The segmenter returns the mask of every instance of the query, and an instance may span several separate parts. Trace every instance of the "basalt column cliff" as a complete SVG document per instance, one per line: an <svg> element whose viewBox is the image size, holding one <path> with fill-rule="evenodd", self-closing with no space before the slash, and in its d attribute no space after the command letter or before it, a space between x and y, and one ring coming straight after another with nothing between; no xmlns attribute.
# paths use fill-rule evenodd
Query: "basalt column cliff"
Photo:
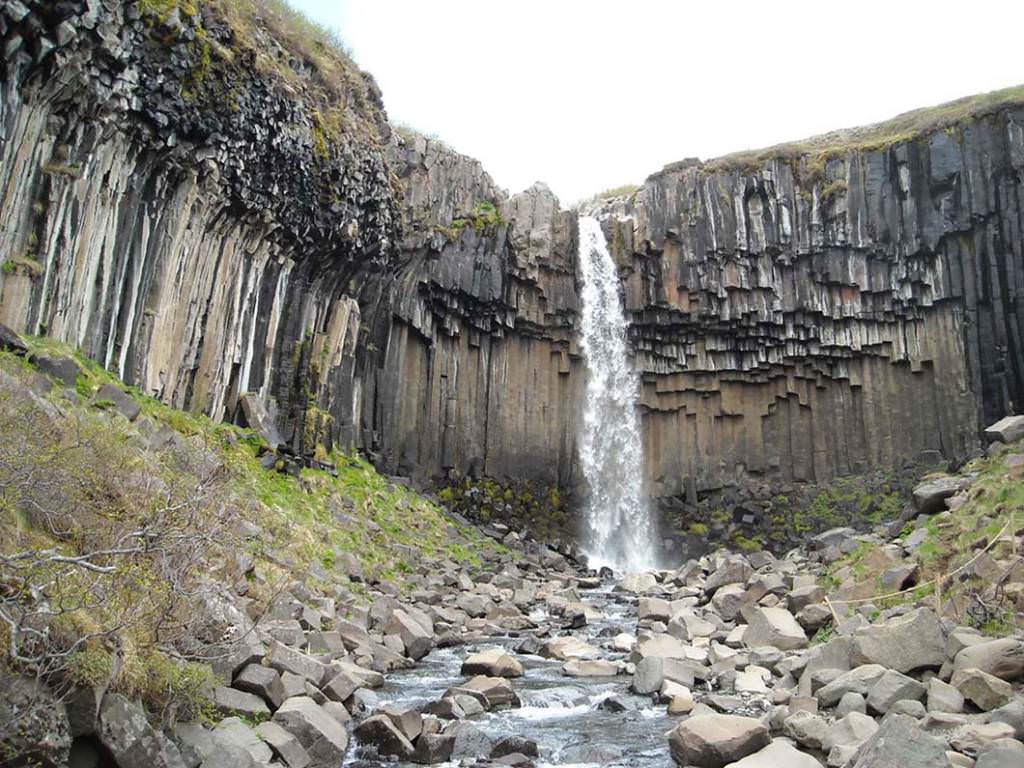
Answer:
<svg viewBox="0 0 1024 768"><path fill-rule="evenodd" d="M364 449L388 472L435 480L452 471L576 487L576 438L584 384L579 357L575 219L542 184L508 198L476 162L422 137L392 133L374 81L346 60L286 39L234 3L206 2L189 14L182 3L5 2L0 21L5 54L0 85L0 323L69 341L149 395L223 419L244 420L261 403L293 452L313 456L318 444ZM971 451L981 425L1020 408L1024 400L1024 355L1019 298L1024 290L1024 109L1011 100L872 146L856 142L667 167L631 196L594 205L623 278L635 363L643 375L643 427L651 492L666 498L759 480L823 480L936 452L953 460Z"/></svg>

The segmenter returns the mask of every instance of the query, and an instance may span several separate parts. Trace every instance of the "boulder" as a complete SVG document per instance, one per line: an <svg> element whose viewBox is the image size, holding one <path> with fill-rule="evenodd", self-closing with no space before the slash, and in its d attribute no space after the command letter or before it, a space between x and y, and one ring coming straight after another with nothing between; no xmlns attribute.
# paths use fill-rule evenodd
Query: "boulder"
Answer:
<svg viewBox="0 0 1024 768"><path fill-rule="evenodd" d="M729 763L725 768L821 768L819 762L812 756L801 752L786 741L781 739L772 741L768 746L735 762Z"/></svg>
<svg viewBox="0 0 1024 768"><path fill-rule="evenodd" d="M772 646L781 650L793 650L807 647L808 639L803 629L792 614L787 609L777 608L755 608L745 612L748 626L743 636L743 642L747 647Z"/></svg>
<svg viewBox="0 0 1024 768"><path fill-rule="evenodd" d="M1024 640L1017 638L1007 637L977 643L964 647L956 653L954 660L954 670L975 668L1006 681L1013 681L1024 679Z"/></svg>
<svg viewBox="0 0 1024 768"><path fill-rule="evenodd" d="M520 706L520 701L508 680L500 677L490 677L481 675L475 677L455 688L449 689L445 696L465 693L482 699L487 709L509 706L514 707Z"/></svg>
<svg viewBox="0 0 1024 768"><path fill-rule="evenodd" d="M873 711L880 714L885 714L896 703L903 700L911 700L918 701L924 696L926 689L923 684L914 679L894 670L888 670L869 688L866 705Z"/></svg>
<svg viewBox="0 0 1024 768"><path fill-rule="evenodd" d="M940 668L946 659L945 647L947 642L940 623L932 609L920 608L884 622L862 628L854 633L850 650L850 662L855 665L878 664L903 673L926 667Z"/></svg>
<svg viewBox="0 0 1024 768"><path fill-rule="evenodd" d="M363 720L354 730L355 737L363 744L372 745L380 756L392 756L404 760L411 760L416 750L413 745L390 718L382 713Z"/></svg>
<svg viewBox="0 0 1024 768"><path fill-rule="evenodd" d="M143 709L120 694L108 693L103 699L97 736L100 742L112 755L120 768L185 768L184 762L177 747L151 726Z"/></svg>
<svg viewBox="0 0 1024 768"><path fill-rule="evenodd" d="M524 671L521 663L512 656L501 649L491 649L470 655L463 663L461 669L461 674L465 676L481 675L510 678L521 677Z"/></svg>
<svg viewBox="0 0 1024 768"><path fill-rule="evenodd" d="M985 429L984 434L989 443L997 441L1009 444L1017 441L1024 437L1024 415L1010 415L996 422Z"/></svg>
<svg viewBox="0 0 1024 768"><path fill-rule="evenodd" d="M958 689L936 677L932 677L927 684L927 711L934 712L959 713L963 711L965 699Z"/></svg>
<svg viewBox="0 0 1024 768"><path fill-rule="evenodd" d="M94 398L94 403L101 404L111 404L114 409L130 421L135 421L141 413L141 407L132 397L119 387L112 383L106 383L98 390Z"/></svg>
<svg viewBox="0 0 1024 768"><path fill-rule="evenodd" d="M267 659L269 666L281 673L287 672L302 677L316 687L321 685L328 671L325 665L313 657L292 648L272 638L269 645Z"/></svg>
<svg viewBox="0 0 1024 768"><path fill-rule="evenodd" d="M412 618L406 611L399 609L394 611L385 628L385 633L400 637L405 648L406 655L415 660L423 658L433 647L433 634L424 625Z"/></svg>
<svg viewBox="0 0 1024 768"><path fill-rule="evenodd" d="M286 700L274 714L272 720L296 738L309 755L311 768L336 768L344 758L348 743L348 736L344 727L311 698L307 696L296 696Z"/></svg>
<svg viewBox="0 0 1024 768"><path fill-rule="evenodd" d="M572 677L609 677L617 675L619 671L619 665L614 662L606 660L573 660L563 664L562 671L564 675Z"/></svg>
<svg viewBox="0 0 1024 768"><path fill-rule="evenodd" d="M946 755L945 742L923 731L912 718L901 715L890 715L884 719L877 731L858 750L852 768L950 768L951 765Z"/></svg>
<svg viewBox="0 0 1024 768"><path fill-rule="evenodd" d="M720 587L729 584L745 583L753 573L753 569L747 560L741 556L736 555L730 557L709 575L704 584L705 592L710 595Z"/></svg>
<svg viewBox="0 0 1024 768"><path fill-rule="evenodd" d="M267 764L273 756L271 749L250 726L237 717L229 717L224 719L215 727L214 732L221 744L226 745L231 748L240 749L248 753L256 763ZM208 761L204 760L204 764Z"/></svg>
<svg viewBox="0 0 1024 768"><path fill-rule="evenodd" d="M257 725L255 729L257 734L285 763L290 768L306 768L311 762L309 755L296 737L274 721L267 721Z"/></svg>
<svg viewBox="0 0 1024 768"><path fill-rule="evenodd" d="M719 768L754 753L767 746L770 742L768 730L764 724L753 718L719 714L693 715L675 728L669 735L670 752L675 762L681 766L696 766L700 768Z"/></svg>
<svg viewBox="0 0 1024 768"><path fill-rule="evenodd" d="M219 711L230 714L240 714L250 718L257 718L270 715L270 711L265 702L260 696L240 690L223 686L217 686L213 692L213 701Z"/></svg>
<svg viewBox="0 0 1024 768"><path fill-rule="evenodd" d="M653 573L626 573L615 589L636 594L644 594L657 587L657 579Z"/></svg>
<svg viewBox="0 0 1024 768"><path fill-rule="evenodd" d="M547 641L540 649L539 655L545 658L567 661L575 659L597 659L601 655L599 649L574 636L563 636Z"/></svg>
<svg viewBox="0 0 1024 768"><path fill-rule="evenodd" d="M247 664L238 674L232 684L234 688L259 696L271 706L276 709L287 698L280 674L276 670L257 664Z"/></svg>
<svg viewBox="0 0 1024 768"><path fill-rule="evenodd" d="M455 761L468 758L480 758L488 756L493 746L492 739L472 723L457 721L447 727L443 733L453 737L451 760Z"/></svg>
<svg viewBox="0 0 1024 768"><path fill-rule="evenodd" d="M535 758L539 757L539 751L537 743L534 740L514 735L502 738L492 747L489 757L492 759L502 758L508 755L517 754Z"/></svg>
<svg viewBox="0 0 1024 768"><path fill-rule="evenodd" d="M818 715L803 711L797 711L788 716L783 723L783 732L804 748L820 751L829 731L829 725L825 719Z"/></svg>
<svg viewBox="0 0 1024 768"><path fill-rule="evenodd" d="M817 691L816 695L821 707L833 707L847 692L853 692L865 696L871 688L886 672L886 668L879 664L866 664L849 671L841 673Z"/></svg>
<svg viewBox="0 0 1024 768"><path fill-rule="evenodd" d="M424 733L416 740L413 762L420 764L426 764L445 763L451 761L455 740L455 735L446 733Z"/></svg>
<svg viewBox="0 0 1024 768"><path fill-rule="evenodd" d="M944 509L946 505L945 500L960 491L967 483L965 478L957 476L943 475L928 480L917 485L912 492L912 499L916 510L921 514L934 514Z"/></svg>
<svg viewBox="0 0 1024 768"><path fill-rule="evenodd" d="M950 680L951 685L958 689L965 699L970 701L983 711L987 711L1001 707L1009 702L1013 694L1012 686L1002 679L976 668L957 669Z"/></svg>

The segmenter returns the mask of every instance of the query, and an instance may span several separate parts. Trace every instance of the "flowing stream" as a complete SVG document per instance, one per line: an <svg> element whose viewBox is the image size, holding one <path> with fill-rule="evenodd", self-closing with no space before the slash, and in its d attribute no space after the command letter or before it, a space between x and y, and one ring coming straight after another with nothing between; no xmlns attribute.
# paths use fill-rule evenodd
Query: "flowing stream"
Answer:
<svg viewBox="0 0 1024 768"><path fill-rule="evenodd" d="M585 516L587 526L584 543L592 567L608 566L621 571L641 571L655 566L654 530L643 482L643 448L636 404L639 388L639 379L627 353L626 335L627 325L621 296L618 270L609 252L599 223L595 218L581 215L579 219L579 265L582 284L581 343L587 370L587 376L580 451L582 470L590 491Z"/></svg>
<svg viewBox="0 0 1024 768"><path fill-rule="evenodd" d="M579 768L660 768L671 764L666 733L677 724L678 718L667 716L665 704L655 705L650 696L639 696L629 692L630 675L592 678L572 678L562 674L562 662L515 652L525 669L524 677L511 680L522 707L488 712L467 720L495 739L513 734L536 740L540 751L539 768L555 766ZM413 669L389 673L384 687L378 691L381 704L402 710L415 708L437 700L446 689L466 680L460 673L461 662L472 653L497 646L512 650L528 632L514 632L507 636L490 638L484 642L447 649L435 649ZM608 582L602 589L587 592L585 601L601 612L601 617L570 634L596 646L606 645L610 636L622 632L636 634L636 597L611 591ZM367 768L381 764L362 755L358 747L350 750L345 768ZM615 695L627 711L617 712L601 707L601 702ZM530 617L542 625L557 620L541 608ZM628 660L628 653L606 650L601 658ZM399 763L395 766L412 768L412 764Z"/></svg>

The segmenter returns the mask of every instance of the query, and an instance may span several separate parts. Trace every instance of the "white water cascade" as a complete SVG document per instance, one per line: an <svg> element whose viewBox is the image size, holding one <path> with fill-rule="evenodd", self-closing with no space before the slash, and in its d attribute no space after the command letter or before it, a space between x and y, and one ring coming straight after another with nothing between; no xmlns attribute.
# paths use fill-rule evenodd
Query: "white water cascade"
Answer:
<svg viewBox="0 0 1024 768"><path fill-rule="evenodd" d="M655 566L654 530L643 484L643 454L639 418L636 407L639 379L627 355L626 334L627 325L620 293L618 270L608 250L603 233L596 218L581 215L578 220L579 238L579 264L582 286L581 344L586 365L586 386L580 452L581 465L590 493L585 514L586 526L584 543L592 567L608 566L622 571L641 571Z"/></svg>

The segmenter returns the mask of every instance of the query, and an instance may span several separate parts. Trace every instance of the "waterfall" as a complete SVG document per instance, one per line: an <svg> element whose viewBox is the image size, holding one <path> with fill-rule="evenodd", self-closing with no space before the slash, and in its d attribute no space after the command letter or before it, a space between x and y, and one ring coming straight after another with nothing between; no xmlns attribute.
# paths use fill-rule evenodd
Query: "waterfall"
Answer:
<svg viewBox="0 0 1024 768"><path fill-rule="evenodd" d="M651 568L655 566L654 530L643 482L643 451L636 401L639 390L639 379L627 355L626 334L627 325L622 302L617 268L608 251L602 230L596 218L581 215L578 220L579 238L579 265L582 287L581 344L586 365L586 384L580 452L582 470L589 489L585 518L584 544L593 567L607 565L620 570L635 571Z"/></svg>

